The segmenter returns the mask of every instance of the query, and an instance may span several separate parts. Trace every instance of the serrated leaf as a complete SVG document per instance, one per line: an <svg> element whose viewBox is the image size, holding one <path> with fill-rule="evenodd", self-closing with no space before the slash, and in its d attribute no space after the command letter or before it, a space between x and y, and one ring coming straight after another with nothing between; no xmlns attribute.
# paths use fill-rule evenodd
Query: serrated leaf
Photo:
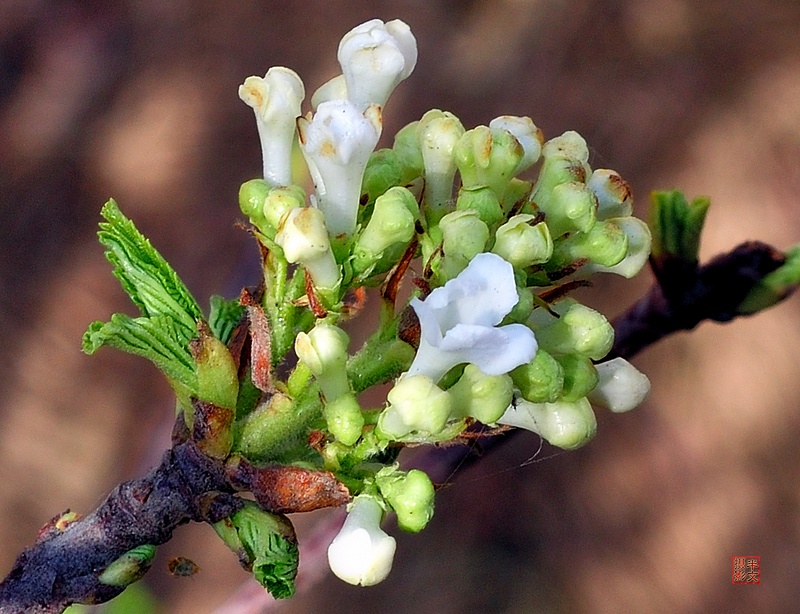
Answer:
<svg viewBox="0 0 800 614"><path fill-rule="evenodd" d="M145 316L152 317L164 316L173 321L180 332L181 338L188 342L196 333L196 322L202 318L201 309L182 281L162 256L138 230L130 219L124 216L112 198L102 207L101 214L107 221L100 224L99 241L107 248L106 257L114 266L114 274L120 281L123 288Z"/></svg>
<svg viewBox="0 0 800 614"><path fill-rule="evenodd" d="M97 321L91 324L83 338L82 348L84 352L91 355L101 347L107 345L148 359L164 372L167 377L182 384L197 395L198 383L194 361L180 331L173 320L166 316L132 318L125 314L113 314L108 323Z"/></svg>
<svg viewBox="0 0 800 614"><path fill-rule="evenodd" d="M231 336L234 330L243 316L245 309L240 303L238 299L234 299L228 300L218 295L215 295L210 298L210 311L208 323L214 336L226 345L230 342Z"/></svg>

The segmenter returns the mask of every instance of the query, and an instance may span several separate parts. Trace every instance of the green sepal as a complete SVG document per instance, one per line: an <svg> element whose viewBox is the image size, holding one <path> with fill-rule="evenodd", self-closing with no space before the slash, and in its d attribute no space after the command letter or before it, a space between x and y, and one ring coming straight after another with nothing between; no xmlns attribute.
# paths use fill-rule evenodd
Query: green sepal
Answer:
<svg viewBox="0 0 800 614"><path fill-rule="evenodd" d="M146 358L155 364L168 378L184 386L193 394L197 394L198 382L195 366L187 342L183 337L183 332L172 318L164 316L133 318L125 314L113 314L109 322L94 321L83 336L82 348L85 353L91 355L101 347L107 345Z"/></svg>
<svg viewBox="0 0 800 614"><path fill-rule="evenodd" d="M233 331L238 325L244 313L245 308L240 303L238 298L229 300L217 295L213 295L210 299L210 312L208 322L210 328L214 336L226 345L230 342Z"/></svg>
<svg viewBox="0 0 800 614"><path fill-rule="evenodd" d="M700 237L710 203L709 198L696 198L690 204L680 191L654 191L651 196L650 223L653 238L652 245L652 255L655 260L670 259L677 259L695 264L698 259Z"/></svg>
<svg viewBox="0 0 800 614"><path fill-rule="evenodd" d="M102 207L101 214L107 221L100 223L99 242L107 248L106 257L114 267L113 273L119 280L124 290L141 311L143 316L152 317L163 316L175 321L175 328L187 342L195 336L196 324L202 317L201 309L187 288L167 262L143 235L138 231L133 222L124 216L112 198Z"/></svg>

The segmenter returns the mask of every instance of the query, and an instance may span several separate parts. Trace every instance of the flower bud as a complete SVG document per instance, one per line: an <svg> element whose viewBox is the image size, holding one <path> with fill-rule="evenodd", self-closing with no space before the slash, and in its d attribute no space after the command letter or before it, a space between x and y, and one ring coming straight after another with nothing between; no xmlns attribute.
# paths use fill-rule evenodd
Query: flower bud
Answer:
<svg viewBox="0 0 800 614"><path fill-rule="evenodd" d="M520 366L510 372L513 383L519 389L521 396L526 400L534 403L555 402L561 394L564 382L564 371L559 362L548 353L540 348L532 360L528 363Z"/></svg>
<svg viewBox="0 0 800 614"><path fill-rule="evenodd" d="M582 259L606 267L612 267L622 261L628 253L628 237L616 222L616 220L597 221L587 232L574 232L557 244L555 251L554 258L556 262L567 264Z"/></svg>
<svg viewBox="0 0 800 614"><path fill-rule="evenodd" d="M406 168L397 152L392 149L383 148L372 153L365 169L362 187L362 193L367 193L367 203L373 202L393 186L401 186L410 182L414 177L413 173Z"/></svg>
<svg viewBox="0 0 800 614"><path fill-rule="evenodd" d="M425 168L420 143L418 129L420 121L418 120L406 125L397 132L394 138L392 149L398 156L403 166L411 172L414 177L422 176Z"/></svg>
<svg viewBox="0 0 800 614"><path fill-rule="evenodd" d="M102 584L109 586L125 587L141 579L151 567L156 551L156 545L147 544L133 548L109 564L98 576L98 581Z"/></svg>
<svg viewBox="0 0 800 614"><path fill-rule="evenodd" d="M325 223L325 215L319 210L312 207L290 209L282 220L275 237L275 242L283 249L286 260L292 263L299 263L307 269L316 287L323 290L331 290L337 287L341 279L341 273L333 255Z"/></svg>
<svg viewBox="0 0 800 614"><path fill-rule="evenodd" d="M504 218L504 214L497 196L492 189L487 187L467 188L462 187L459 191L456 206L456 211L475 211L479 217L488 227L493 228Z"/></svg>
<svg viewBox="0 0 800 614"><path fill-rule="evenodd" d="M597 370L590 359L579 354L565 354L555 357L563 369L564 377L563 389L559 400L566 402L575 402L584 397L597 385L599 378Z"/></svg>
<svg viewBox="0 0 800 614"><path fill-rule="evenodd" d="M265 180L256 179L245 182L239 189L239 202L241 211L248 216L252 224L256 226L260 232L271 239L275 237L276 230L283 216L289 209L301 207L305 204L306 194L300 186L290 185L271 188Z"/></svg>
<svg viewBox="0 0 800 614"><path fill-rule="evenodd" d="M440 389L432 379L424 375L403 376L387 395L388 406L381 414L378 420L378 434L386 439L398 439L414 431L434 436L443 430L451 414L453 407L451 395L447 392Z"/></svg>
<svg viewBox="0 0 800 614"><path fill-rule="evenodd" d="M383 513L381 506L373 497L366 495L358 495L351 504L348 515L342 528L330 545L327 552L329 565L335 575L346 582L355 585L369 586L377 584L385 579L391 570L397 541L379 528Z"/></svg>
<svg viewBox="0 0 800 614"><path fill-rule="evenodd" d="M597 422L589 401L585 397L575 402L535 403L519 400L512 404L498 422L504 424L533 431L555 446L567 450L577 449L589 441L596 434Z"/></svg>
<svg viewBox="0 0 800 614"><path fill-rule="evenodd" d="M506 130L514 136L523 148L524 154L513 174L517 175L530 167L537 162L541 154L544 138L541 130L537 128L530 118L526 116L517 116L505 115L493 119L489 124L489 128Z"/></svg>
<svg viewBox="0 0 800 614"><path fill-rule="evenodd" d="M396 243L407 244L415 234L415 224L419 211L417 201L411 192L403 187L395 186L376 199L373 213L366 227L357 238L353 251L354 256L353 267L356 272L362 272L379 259L385 250Z"/></svg>
<svg viewBox="0 0 800 614"><path fill-rule="evenodd" d="M455 412L460 416L469 416L485 424L494 424L503 414L513 399L513 386L511 378L507 375L500 375L490 376L483 373L476 365L468 364L465 368L462 376L457 383L448 390L452 397Z"/></svg>
<svg viewBox="0 0 800 614"><path fill-rule="evenodd" d="M336 400L339 396L350 393L350 387L346 369L346 364L348 356L347 349L349 337L342 329L320 320L309 333L299 332L295 341L295 351L299 359L308 366L318 382L322 393L328 401Z"/></svg>
<svg viewBox="0 0 800 614"><path fill-rule="evenodd" d="M650 382L646 375L639 371L623 358L618 357L595 365L599 378L598 384L588 395L588 399L593 403L607 408L616 413L626 412L636 407L642 403L650 391Z"/></svg>
<svg viewBox="0 0 800 614"><path fill-rule="evenodd" d="M391 506L397 515L398 526L403 530L408 532L417 533L424 529L433 516L435 489L427 474L420 470L413 469L407 473L399 472L390 466L378 472L376 476L376 482L382 496Z"/></svg>
<svg viewBox="0 0 800 614"><path fill-rule="evenodd" d="M579 303L575 302L570 305L560 318L541 328L536 329L535 334L540 345L550 353L565 354L576 353L584 355L594 360L602 359L611 348L614 338L614 332L613 328L606 318L600 313Z"/></svg>
<svg viewBox="0 0 800 614"><path fill-rule="evenodd" d="M350 235L355 230L363 176L368 160L378 141L381 132L382 124L380 108L376 106L369 106L363 114L350 101L329 101L320 104L312 119L300 117L297 122L302 150L316 187L317 205L325 214L325 223L331 236Z"/></svg>
<svg viewBox="0 0 800 614"><path fill-rule="evenodd" d="M456 144L465 131L459 119L451 113L438 110L430 110L423 115L417 126L417 135L424 164L425 189L424 194L425 213L429 226L436 225L447 210L448 204L452 198L453 183L456 169L454 154Z"/></svg>
<svg viewBox="0 0 800 614"><path fill-rule="evenodd" d="M454 278L462 271L477 254L482 253L489 238L490 233L487 226L474 211L454 211L443 216L439 224L443 238L442 250L444 255L441 274L445 280Z"/></svg>
<svg viewBox="0 0 800 614"><path fill-rule="evenodd" d="M536 218L529 214L521 214L512 217L504 224L497 229L494 246L491 251L497 254L510 263L516 268L523 269L535 264L547 262L553 254L553 243L548 226L543 222L534 225L530 223Z"/></svg>
<svg viewBox="0 0 800 614"><path fill-rule="evenodd" d="M631 216L633 211L633 199L630 187L620 175L615 171L607 169L596 169L586 183L587 187L595 194L598 203L597 218L602 221L610 218L627 217Z"/></svg>
<svg viewBox="0 0 800 614"><path fill-rule="evenodd" d="M291 166L291 155L296 126L295 120L300 114L300 107L306 93L301 79L294 71L284 67L272 67L263 78L254 76L248 77L239 88L239 96L243 101L254 109L262 150L264 179L272 186L290 185L292 179Z"/></svg>
<svg viewBox="0 0 800 614"><path fill-rule="evenodd" d="M627 240L627 253L621 261L612 266L605 266L600 263L590 263L583 268L582 273L604 272L616 274L626 278L630 278L638 274L648 261L651 251L652 239L650 230L646 223L636 217L608 218L607 223L615 225L623 232Z"/></svg>
<svg viewBox="0 0 800 614"><path fill-rule="evenodd" d="M543 162L533 190L530 196L530 200L539 210L550 212L549 201L556 186L569 182L585 184L589 170L587 163L588 157L588 149L582 137L575 132L567 132L562 135L546 142L542 147ZM554 237L558 236L551 228Z"/></svg>
<svg viewBox="0 0 800 614"><path fill-rule="evenodd" d="M547 200L537 203L546 216L545 220L553 238L557 238L569 232L579 231L586 232L594 225L596 218L596 201L593 193L582 183L569 181L555 186Z"/></svg>
<svg viewBox="0 0 800 614"><path fill-rule="evenodd" d="M417 49L416 40L407 24L399 20L395 20L384 23L378 19L373 19L354 28L343 37L339 45L337 57L341 66L346 84L348 98L362 111L372 104L384 107L390 95L400 82L409 76L415 67L417 59Z"/></svg>
<svg viewBox="0 0 800 614"><path fill-rule="evenodd" d="M513 177L517 167L524 155L524 151L519 141L507 130L479 126L465 132L458 141L454 149L454 157L461 176L463 186L467 188L488 187L492 189L499 199L503 198L508 184Z"/></svg>
<svg viewBox="0 0 800 614"><path fill-rule="evenodd" d="M347 446L353 446L361 436L364 423L364 417L356 397L351 392L339 396L331 401L327 401L323 408L323 416L326 421L329 432L341 443Z"/></svg>

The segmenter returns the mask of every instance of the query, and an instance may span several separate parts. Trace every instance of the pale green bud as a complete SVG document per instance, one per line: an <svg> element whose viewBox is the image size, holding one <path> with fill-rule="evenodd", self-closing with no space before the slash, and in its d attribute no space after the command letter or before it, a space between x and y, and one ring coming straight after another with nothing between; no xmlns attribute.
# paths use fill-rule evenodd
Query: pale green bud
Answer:
<svg viewBox="0 0 800 614"><path fill-rule="evenodd" d="M399 186L407 183L414 178L404 166L398 154L392 149L383 148L372 153L365 169L361 192L367 194L367 202L373 202L393 186Z"/></svg>
<svg viewBox="0 0 800 614"><path fill-rule="evenodd" d="M341 272L335 260L326 228L324 214L318 209L311 207L289 209L279 226L275 239L276 243L283 249L286 260L292 263L298 263L307 269L316 287L325 290L331 290L337 287L341 280Z"/></svg>
<svg viewBox="0 0 800 614"><path fill-rule="evenodd" d="M504 224L497 229L494 246L491 251L500 256L517 268L522 269L532 265L547 262L553 254L553 243L548 226L543 222L534 225L530 224L536 217L529 214L521 214L512 217Z"/></svg>
<svg viewBox="0 0 800 614"><path fill-rule="evenodd" d="M421 470L413 469L406 474L387 467L376 474L376 482L381 494L393 509L397 515L398 526L404 531L416 533L424 529L433 516L435 489L429 477Z"/></svg>
<svg viewBox="0 0 800 614"><path fill-rule="evenodd" d="M454 153L456 144L465 131L459 119L451 113L438 110L430 110L423 115L417 126L417 134L424 165L425 188L424 193L425 214L430 226L436 225L446 211L452 196L453 184L456 168Z"/></svg>
<svg viewBox="0 0 800 614"><path fill-rule="evenodd" d="M413 172L415 177L421 176L424 172L425 167L420 145L418 130L419 119L406 125L397 132L394 139L392 150L395 151L402 165L406 168Z"/></svg>
<svg viewBox="0 0 800 614"><path fill-rule="evenodd" d="M468 189L463 187L459 191L456 206L456 211L475 211L482 221L489 227L493 227L503 219L504 215L498 197L492 189L487 187L480 187Z"/></svg>
<svg viewBox="0 0 800 614"><path fill-rule="evenodd" d="M530 430L537 433L551 444L560 448L570 450L579 448L586 443L595 435L597 426L596 419L588 400L584 398L575 402L537 403L531 403L524 400L518 400L511 406L499 421L500 423Z"/></svg>
<svg viewBox="0 0 800 614"><path fill-rule="evenodd" d="M277 229L285 214L292 209L303 207L306 201L306 193L300 186L294 185L288 185L271 189L264 202L264 215L266 220L273 228Z"/></svg>
<svg viewBox="0 0 800 614"><path fill-rule="evenodd" d="M595 388L599 380L598 372L590 359L578 354L565 354L554 357L562 367L564 374L563 389L559 400L566 402L574 402L584 397Z"/></svg>
<svg viewBox="0 0 800 614"><path fill-rule="evenodd" d="M549 202L557 185L569 182L584 184L588 178L589 168L587 164L588 156L588 149L582 137L574 132L566 132L562 136L552 139L544 144L542 151L544 159L540 171L530 198L531 203L541 210L549 212L550 208ZM558 236L551 227L554 237Z"/></svg>
<svg viewBox="0 0 800 614"><path fill-rule="evenodd" d="M380 196L375 202L373 213L366 227L359 236L353 250L354 256L353 267L358 272L364 271L380 257L386 249L397 243L407 244L415 234L415 224L419 211L416 199L410 191L403 187L395 186Z"/></svg>
<svg viewBox="0 0 800 614"><path fill-rule="evenodd" d="M523 398L533 403L555 402L561 394L564 383L564 372L562 367L556 359L547 352L539 348L532 361L511 371L510 375L514 384L519 390Z"/></svg>
<svg viewBox="0 0 800 614"><path fill-rule="evenodd" d="M439 224L443 237L443 257L442 272L445 279L451 279L460 273L476 255L483 252L490 235L489 229L475 211L454 211L442 217Z"/></svg>
<svg viewBox="0 0 800 614"><path fill-rule="evenodd" d="M493 119L489 124L489 128L506 130L514 136L522 146L524 153L514 172L516 176L537 162L541 154L544 138L541 130L537 128L530 118L526 116L515 116L505 115Z"/></svg>
<svg viewBox="0 0 800 614"><path fill-rule="evenodd" d="M299 332L295 341L295 351L299 359L307 365L319 383L321 391L327 400L332 401L344 394L350 393L349 381L347 377L346 364L348 356L347 349L349 337L342 329L325 322L318 322L309 333Z"/></svg>
<svg viewBox="0 0 800 614"><path fill-rule="evenodd" d="M264 212L264 204L271 188L268 182L263 179L253 179L243 183L240 187L238 195L240 210L250 219L251 223L257 227L265 234L274 236L274 228L269 232Z"/></svg>
<svg viewBox="0 0 800 614"><path fill-rule="evenodd" d="M586 184L588 188L595 194L598 204L597 217L600 221L612 218L631 216L633 211L633 201L631 189L628 183L615 171L607 169L595 169Z"/></svg>
<svg viewBox="0 0 800 614"><path fill-rule="evenodd" d="M534 299L532 290L518 283L517 287L517 291L519 299L517 303L503 319L500 324L504 324L518 323L525 324L534 309Z"/></svg>
<svg viewBox="0 0 800 614"><path fill-rule="evenodd" d="M587 232L574 232L558 243L555 249L554 262L567 264L582 259L606 267L611 267L621 262L627 254L629 245L627 236L616 222L617 220L597 221Z"/></svg>
<svg viewBox="0 0 800 614"><path fill-rule="evenodd" d="M516 211L529 212L532 208L529 203L527 207L522 207L529 199L532 188L532 182L515 178L510 181L503 199L500 203L503 211L507 214L512 211Z"/></svg>
<svg viewBox="0 0 800 614"><path fill-rule="evenodd" d="M107 566L98 577L98 581L102 584L121 587L127 586L141 579L150 568L156 553L156 546L148 544L136 547L122 555Z"/></svg>
<svg viewBox="0 0 800 614"><path fill-rule="evenodd" d="M424 375L414 375L401 378L387 395L388 406L380 415L377 426L379 436L385 439L397 439L416 431L424 434L435 435L443 430L452 412L453 404L450 394L440 389L432 379Z"/></svg>
<svg viewBox="0 0 800 614"><path fill-rule="evenodd" d="M640 405L648 395L650 388L650 382L646 375L639 371L627 361L622 358L618 357L595 366L600 378L598 384L588 395L588 399L593 403L607 408L616 413L626 412Z"/></svg>
<svg viewBox="0 0 800 614"><path fill-rule="evenodd" d="M652 240L650 229L644 221L634 217L625 217L621 218L611 218L605 222L616 225L624 234L627 240L627 253L621 261L612 266L605 266L599 263L590 263L583 268L583 273L603 272L616 274L626 278L630 278L638 274L648 261L651 252Z"/></svg>
<svg viewBox="0 0 800 614"><path fill-rule="evenodd" d="M504 375L489 376L485 374L476 366L472 364L467 364L462 376L457 383L448 390L453 399L453 405L459 416L469 416L485 424L493 424L501 417L513 399L513 386L511 377Z"/></svg>
<svg viewBox="0 0 800 614"><path fill-rule="evenodd" d="M577 302L570 305L560 318L545 326L534 331L540 346L549 352L561 354L579 353L595 360L601 359L608 353L612 346L614 338L614 331L612 326L602 314Z"/></svg>
<svg viewBox="0 0 800 614"><path fill-rule="evenodd" d="M206 325L199 325L198 330L198 337L190 343L190 350L195 361L198 380L198 399L205 401L224 408L235 409L238 395L238 369L228 348L212 334Z"/></svg>
<svg viewBox="0 0 800 614"><path fill-rule="evenodd" d="M553 138L544 143L542 149L542 155L546 158L559 158L575 160L583 164L588 164L589 152L585 139L578 133L574 131L566 131L562 135Z"/></svg>
<svg viewBox="0 0 800 614"><path fill-rule="evenodd" d="M256 226L262 233L270 238L274 238L278 226L282 218L290 209L302 207L305 203L306 195L304 190L297 185L293 185L271 188L265 180L255 179L246 182L240 187L239 196L240 209L248 216L252 224Z"/></svg>
<svg viewBox="0 0 800 614"><path fill-rule="evenodd" d="M460 172L463 186L467 188L488 186L502 199L508 185L524 155L524 151L519 141L509 132L503 129L494 129L484 126L479 126L464 133L457 143L454 149L455 162Z"/></svg>
<svg viewBox="0 0 800 614"><path fill-rule="evenodd" d="M364 417L356 397L351 392L339 396L333 400L326 402L323 408L323 416L326 421L328 430L338 441L347 446L353 446L361 436L364 423Z"/></svg>
<svg viewBox="0 0 800 614"><path fill-rule="evenodd" d="M543 202L537 203L546 216L545 220L548 226L552 237L557 238L568 232L580 231L585 232L589 230L596 221L596 200L594 195L584 184L570 181L558 185L553 188L550 198Z"/></svg>

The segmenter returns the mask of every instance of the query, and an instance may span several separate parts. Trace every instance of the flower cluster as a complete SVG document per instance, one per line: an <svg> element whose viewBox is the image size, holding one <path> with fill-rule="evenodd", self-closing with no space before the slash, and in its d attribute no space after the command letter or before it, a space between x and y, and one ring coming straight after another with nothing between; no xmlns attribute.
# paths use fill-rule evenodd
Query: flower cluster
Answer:
<svg viewBox="0 0 800 614"><path fill-rule="evenodd" d="M240 88L240 98L254 108L263 152L263 177L243 184L239 201L264 249L264 294L261 304L269 321L272 360L277 365L293 347L299 362L291 376L241 422L239 450L257 459L286 458L286 449L271 457L264 421L283 411L305 412L317 403L318 419L304 418L303 427L321 434L314 446L316 466L337 476L353 496L347 521L327 553L334 573L352 584L375 585L389 573L396 542L379 528L386 512L394 512L402 529L419 532L433 515L434 486L424 472L402 470L394 459L402 444L456 440L476 423L526 428L565 450L582 446L597 430L592 404L622 413L641 403L650 388L647 378L622 358L603 361L613 345L614 331L604 316L568 295L591 274L603 272L632 277L645 265L650 249L649 227L632 215L631 189L615 171L589 168L587 144L572 131L547 141L529 117L503 116L469 130L450 111L432 110L399 131L390 147L375 151L382 132L382 112L392 91L411 74L417 59L416 40L404 22L372 20L353 29L342 40L337 54L343 73L321 86L311 98L312 111L302 115L305 87L294 71L273 67L262 77L249 77ZM379 328L353 356L348 351L349 337L338 325L357 310L347 292L382 283L384 300ZM417 291L405 308L395 306L397 284L419 258ZM392 382L384 408L362 408L358 395L370 386ZM307 198L291 165L293 145L298 142L314 189Z"/></svg>

